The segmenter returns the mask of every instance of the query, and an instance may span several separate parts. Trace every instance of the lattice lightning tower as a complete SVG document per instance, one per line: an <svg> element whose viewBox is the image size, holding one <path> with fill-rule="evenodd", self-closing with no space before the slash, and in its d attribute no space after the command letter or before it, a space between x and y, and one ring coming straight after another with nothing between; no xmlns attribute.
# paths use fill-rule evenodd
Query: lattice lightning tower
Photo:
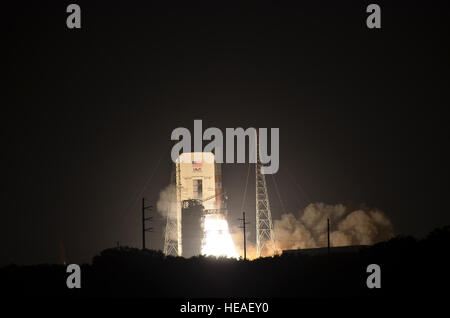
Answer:
<svg viewBox="0 0 450 318"><path fill-rule="evenodd" d="M261 173L261 167L264 166L260 161L259 150L259 135L256 136L257 142L257 161L255 165L256 171L255 170L256 178L256 225L257 247L257 257L260 257L262 252L266 250L269 255L276 252L272 219L270 206L265 175Z"/></svg>

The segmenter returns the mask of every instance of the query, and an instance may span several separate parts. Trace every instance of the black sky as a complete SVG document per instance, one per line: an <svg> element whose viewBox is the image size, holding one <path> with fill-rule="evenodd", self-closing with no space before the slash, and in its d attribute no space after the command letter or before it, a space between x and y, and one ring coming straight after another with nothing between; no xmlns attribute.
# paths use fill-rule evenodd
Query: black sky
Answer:
<svg viewBox="0 0 450 318"><path fill-rule="evenodd" d="M59 244L63 242L70 262L85 262L101 250L117 244L140 247L139 198L141 191L155 206L159 191L168 184L170 176L169 140L171 131L180 126L193 129L193 119L202 119L205 127L280 127L280 171L276 176L287 211L296 213L310 202L338 203L348 201L362 203L381 209L391 218L397 233L423 236L435 227L450 223L448 208L448 152L449 122L446 111L449 106L449 2L377 1L382 9L382 30L369 30L365 25L367 1L99 1L77 1L82 10L82 30L70 30L65 26L67 1L7 2L2 10L5 93L2 97L2 207L0 264L58 262ZM224 168L224 185L230 197L230 223L237 224L247 166L227 164ZM162 220L157 218L149 242L151 248L162 248ZM274 218L279 218L282 211L275 193L271 191ZM249 190L246 211L254 218L254 190ZM294 177L306 194L300 194L290 177ZM162 161L150 179L160 157Z"/></svg>

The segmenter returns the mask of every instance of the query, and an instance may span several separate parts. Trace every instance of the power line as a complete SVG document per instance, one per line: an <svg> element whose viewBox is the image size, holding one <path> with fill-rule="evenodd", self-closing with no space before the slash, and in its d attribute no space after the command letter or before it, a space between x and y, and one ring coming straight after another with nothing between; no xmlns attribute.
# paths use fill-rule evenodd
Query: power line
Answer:
<svg viewBox="0 0 450 318"><path fill-rule="evenodd" d="M293 182L295 186L299 192L306 200L308 204L312 202L312 201L309 195L305 192L303 188L291 172L289 168L287 168L288 172L289 173L287 173Z"/></svg>
<svg viewBox="0 0 450 318"><path fill-rule="evenodd" d="M134 195L132 201L129 205L125 211L126 211L126 215L128 215L129 211L133 208L138 201L138 199L142 197L144 194L150 182L153 178L159 167L162 160L167 153L166 151L162 151L160 156L156 164L152 170L150 176L149 174L140 192L135 196ZM170 142L169 145L170 147Z"/></svg>
<svg viewBox="0 0 450 318"><path fill-rule="evenodd" d="M250 173L251 166L252 165L248 164L248 169L246 179L244 191L244 193L241 206L241 211L245 210L244 209L244 205L246 200L246 195L248 186L248 182Z"/></svg>
<svg viewBox="0 0 450 318"><path fill-rule="evenodd" d="M277 183L273 174L270 176L272 176L273 184L274 182L276 192L282 208L284 214L286 214L286 210L282 199L281 196L281 195L279 191Z"/></svg>

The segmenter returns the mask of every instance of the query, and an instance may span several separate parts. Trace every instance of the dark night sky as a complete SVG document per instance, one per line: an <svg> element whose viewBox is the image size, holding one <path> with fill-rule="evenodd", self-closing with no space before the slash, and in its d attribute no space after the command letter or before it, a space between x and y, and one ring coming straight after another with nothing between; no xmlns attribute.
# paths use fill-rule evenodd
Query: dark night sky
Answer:
<svg viewBox="0 0 450 318"><path fill-rule="evenodd" d="M448 154L449 121L445 111L449 106L449 1L434 1L432 5L413 1L375 1L382 7L382 30L369 30L365 25L367 1L234 1L94 1L76 1L82 8L82 30L70 30L65 27L67 1L35 1L31 3L2 3L2 45L7 93L2 96L1 136L2 202L0 265L11 263L26 264L59 261L59 243L64 243L69 261L86 262L100 250L117 244L140 247L139 195L141 191L155 205L159 191L168 184L170 176L169 140L171 131L180 126L193 129L193 119L203 119L204 127L280 127L280 170L276 177L288 210L296 213L309 202L339 203L349 200L382 209L391 219L397 232L421 237L434 228L450 223L450 215L447 207L449 171ZM224 166L224 185L231 199L230 222L237 225L247 166L234 164ZM162 219L156 219L149 241L152 248L162 248ZM250 189L246 206L249 215L254 218L254 190ZM274 219L283 212L271 185ZM307 195L300 194L289 175L293 176ZM145 188L146 183L161 156L163 160Z"/></svg>

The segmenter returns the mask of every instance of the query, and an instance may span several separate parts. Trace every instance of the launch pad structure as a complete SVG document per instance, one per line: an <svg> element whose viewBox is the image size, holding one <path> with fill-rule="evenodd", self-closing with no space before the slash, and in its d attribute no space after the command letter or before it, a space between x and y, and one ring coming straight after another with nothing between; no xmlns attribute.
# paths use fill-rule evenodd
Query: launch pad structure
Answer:
<svg viewBox="0 0 450 318"><path fill-rule="evenodd" d="M214 161L214 154L209 152L197 152L195 153L183 153L178 158L172 169L171 176L171 183L174 187L173 196L176 203L168 205L163 251L166 256L193 256L191 251L198 249L191 247L183 252L183 245L198 241L197 238L192 238L193 234L183 233L183 225L192 228L196 228L198 220L191 217L199 213L187 210L200 205L203 209L203 216L214 214L225 219L227 211L222 185L222 177L221 164ZM257 161L255 165L256 187L256 229L257 257L264 256L271 256L276 253L272 218L265 175L260 172L263 165L260 161L259 152L257 150Z"/></svg>
<svg viewBox="0 0 450 318"><path fill-rule="evenodd" d="M201 223L206 215L216 214L225 217L227 214L226 205L223 198L222 179L221 165L215 162L213 153L209 152L195 152L193 153L183 153L178 158L172 169L171 182L174 187L173 199L174 204L169 204L167 214L165 234L164 251L165 255L178 256L194 256L183 249L183 245L186 245L186 238L190 241L198 241L198 236L203 234L201 230L194 233L187 233L186 227L183 232L183 225L192 229L197 227L199 220ZM197 217L198 213L195 209L199 207L202 209L202 221ZM189 251L196 250L196 248L190 247Z"/></svg>

